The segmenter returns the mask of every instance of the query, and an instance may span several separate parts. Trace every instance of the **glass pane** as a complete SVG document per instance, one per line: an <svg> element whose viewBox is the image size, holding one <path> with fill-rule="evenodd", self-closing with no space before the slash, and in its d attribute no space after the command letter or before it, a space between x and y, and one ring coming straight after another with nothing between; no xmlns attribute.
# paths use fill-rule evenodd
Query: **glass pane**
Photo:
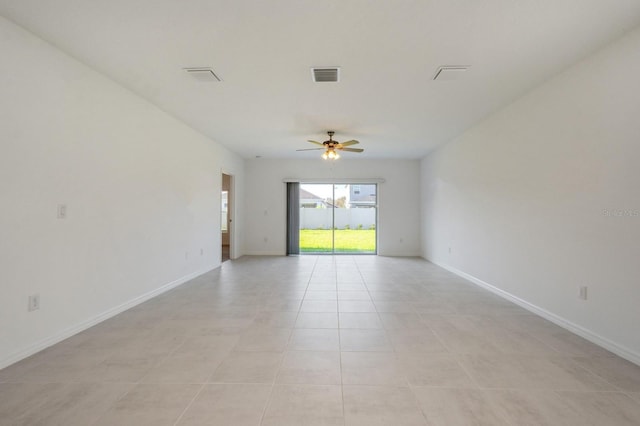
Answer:
<svg viewBox="0 0 640 426"><path fill-rule="evenodd" d="M300 253L376 253L377 188L377 184L300 184Z"/></svg>
<svg viewBox="0 0 640 426"><path fill-rule="evenodd" d="M329 253L333 252L333 235L332 231L333 223L333 185L329 184L300 184L300 253Z"/></svg>
<svg viewBox="0 0 640 426"><path fill-rule="evenodd" d="M221 230L223 233L228 232L228 191L222 191L221 198Z"/></svg>
<svg viewBox="0 0 640 426"><path fill-rule="evenodd" d="M376 236L377 184L359 184L355 185L345 184L338 184L334 186L336 200L334 214L335 219L334 244L336 253L376 253Z"/></svg>

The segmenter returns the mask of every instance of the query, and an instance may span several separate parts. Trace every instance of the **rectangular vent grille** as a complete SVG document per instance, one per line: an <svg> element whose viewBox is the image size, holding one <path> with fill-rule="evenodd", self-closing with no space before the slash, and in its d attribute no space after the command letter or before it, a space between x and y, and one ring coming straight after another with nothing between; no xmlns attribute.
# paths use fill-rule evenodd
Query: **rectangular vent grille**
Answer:
<svg viewBox="0 0 640 426"><path fill-rule="evenodd" d="M197 80L201 81L214 82L218 82L222 81L220 77L210 68L197 67L199 68L183 68L186 72Z"/></svg>
<svg viewBox="0 0 640 426"><path fill-rule="evenodd" d="M317 68L312 68L312 77L314 82L339 82L340 71L339 67L319 67Z"/></svg>

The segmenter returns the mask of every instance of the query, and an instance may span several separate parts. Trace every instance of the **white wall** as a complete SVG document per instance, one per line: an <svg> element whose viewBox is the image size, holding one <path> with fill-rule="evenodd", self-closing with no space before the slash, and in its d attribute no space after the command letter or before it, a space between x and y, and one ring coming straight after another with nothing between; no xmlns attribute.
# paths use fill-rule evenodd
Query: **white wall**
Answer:
<svg viewBox="0 0 640 426"><path fill-rule="evenodd" d="M313 160L291 160L255 159L246 161L245 214L252 219L245 224L245 250L246 254L267 255L284 255L286 251L286 217L285 178L320 179L383 178L385 182L378 185L378 254L392 256L415 256L420 254L419 191L419 160L358 160L344 157L336 162L328 162L321 159Z"/></svg>
<svg viewBox="0 0 640 426"><path fill-rule="evenodd" d="M221 169L235 175L237 196L242 197L244 161L135 95L0 17L0 48L3 64L0 68L0 191L2 202L0 215L0 368L61 339L150 295L218 266L220 262L220 201ZM27 313L28 295L40 293L41 309ZM67 204L68 216L64 221L56 218L58 204ZM238 243L242 241L242 216L237 216L236 223Z"/></svg>
<svg viewBox="0 0 640 426"><path fill-rule="evenodd" d="M640 29L549 81L424 159L421 166L422 186L423 255L429 260L474 277L548 312L548 316L636 362L640 362L640 308L640 166L640 101L638 79L640 75ZM578 289L582 284L589 287L588 301L578 300ZM606 211L624 211L618 216L607 215Z"/></svg>

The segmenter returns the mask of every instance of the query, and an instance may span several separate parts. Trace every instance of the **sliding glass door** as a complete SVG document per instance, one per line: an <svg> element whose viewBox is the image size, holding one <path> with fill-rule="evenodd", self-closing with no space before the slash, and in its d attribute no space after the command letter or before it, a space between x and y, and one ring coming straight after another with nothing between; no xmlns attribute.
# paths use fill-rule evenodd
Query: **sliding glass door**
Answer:
<svg viewBox="0 0 640 426"><path fill-rule="evenodd" d="M376 253L377 198L377 184L345 184L343 185L335 185L336 191L339 187L342 191L340 197L336 199L336 204L334 208L334 253Z"/></svg>
<svg viewBox="0 0 640 426"><path fill-rule="evenodd" d="M361 253L376 254L377 194L377 184L307 184L301 183L299 189L299 247L300 253Z"/></svg>
<svg viewBox="0 0 640 426"><path fill-rule="evenodd" d="M333 253L333 205L332 201L334 197L332 184L300 184L299 204L300 208L299 224L300 230L299 236L300 240L300 253Z"/></svg>

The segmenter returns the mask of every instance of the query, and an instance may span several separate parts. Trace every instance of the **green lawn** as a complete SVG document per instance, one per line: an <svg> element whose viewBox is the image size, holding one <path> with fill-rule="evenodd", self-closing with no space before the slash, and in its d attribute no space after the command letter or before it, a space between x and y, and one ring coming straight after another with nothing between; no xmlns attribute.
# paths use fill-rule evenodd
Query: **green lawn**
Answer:
<svg viewBox="0 0 640 426"><path fill-rule="evenodd" d="M376 250L376 237L375 230L335 230L335 252L367 252L374 253ZM316 252L331 252L332 238L332 230L300 230L300 252Z"/></svg>

